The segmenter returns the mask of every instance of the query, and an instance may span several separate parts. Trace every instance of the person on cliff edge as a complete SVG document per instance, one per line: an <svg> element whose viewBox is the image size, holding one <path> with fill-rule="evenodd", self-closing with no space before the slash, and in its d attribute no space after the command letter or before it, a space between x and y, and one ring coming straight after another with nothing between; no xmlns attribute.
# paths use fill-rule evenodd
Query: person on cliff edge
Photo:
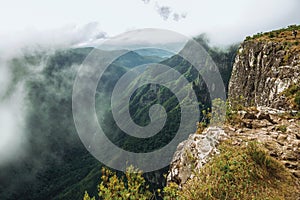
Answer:
<svg viewBox="0 0 300 200"><path fill-rule="evenodd" d="M297 31L295 30L293 30L293 34L296 40L297 35Z"/></svg>

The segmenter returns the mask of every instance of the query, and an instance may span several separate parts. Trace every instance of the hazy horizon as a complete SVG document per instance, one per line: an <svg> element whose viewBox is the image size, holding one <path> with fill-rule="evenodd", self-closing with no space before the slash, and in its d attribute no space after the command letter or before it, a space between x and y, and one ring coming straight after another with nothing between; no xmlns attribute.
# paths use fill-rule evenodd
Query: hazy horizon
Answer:
<svg viewBox="0 0 300 200"><path fill-rule="evenodd" d="M202 33L206 33L213 45L227 45L241 41L247 36L257 33L285 27L292 24L300 24L300 13L298 10L300 3L298 0L291 0L287 1L279 0L268 0L262 1L254 0L240 1L236 0L222 1L198 1L194 0L180 1L163 0L159 1L149 0L111 1L99 0L101 1L92 0L88 2L60 1L56 0L49 2L41 2L36 0L22 1L13 0L2 2L0 10L0 37L0 48L4 49L8 47L17 47L35 44L42 45L74 45L83 43L88 44L102 38L113 37L129 30L148 28L168 29L190 37L196 36Z"/></svg>

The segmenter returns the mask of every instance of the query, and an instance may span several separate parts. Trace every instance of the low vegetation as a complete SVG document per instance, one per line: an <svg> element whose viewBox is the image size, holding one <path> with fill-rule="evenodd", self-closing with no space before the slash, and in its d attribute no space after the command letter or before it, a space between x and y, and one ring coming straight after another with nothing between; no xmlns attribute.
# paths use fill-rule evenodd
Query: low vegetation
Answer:
<svg viewBox="0 0 300 200"><path fill-rule="evenodd" d="M161 198L167 200L192 200L207 199L205 200L228 199L295 199L297 194L297 189L293 179L289 172L285 169L283 165L267 154L258 143L251 142L249 143L244 143L240 146L233 146L231 140L220 144L220 154L216 156L199 171L195 173L195 177L187 182L180 190L175 183L171 183L161 191L159 190L151 192L145 182L141 172L131 167L128 170L125 177L118 178L116 174L107 169L103 168L102 173L102 181L98 187L98 194L101 199L156 199ZM86 192L83 200L94 200L95 197L91 198Z"/></svg>
<svg viewBox="0 0 300 200"><path fill-rule="evenodd" d="M173 193L173 199L186 199L193 200L206 199L208 200L223 199L296 199L297 191L293 184L292 177L280 163L271 157L256 143L243 144L242 146L232 146L230 142L227 142L220 145L221 154L215 157L198 172L194 178L188 181L178 193L172 192L168 192L169 195ZM175 186L170 185L163 191L168 191Z"/></svg>
<svg viewBox="0 0 300 200"><path fill-rule="evenodd" d="M130 166L124 176L117 176L117 174L106 168L102 168L101 182L98 186L98 195L100 199L109 200L121 200L125 199L132 200L145 200L154 199L154 193L150 192L149 187L145 182L146 182L142 175L142 172ZM95 200L95 196L91 198L87 192L85 192L83 200Z"/></svg>
<svg viewBox="0 0 300 200"><path fill-rule="evenodd" d="M284 91L284 94L287 98L290 103L292 108L298 110L300 110L300 84L294 84L292 85L288 88L288 89Z"/></svg>
<svg viewBox="0 0 300 200"><path fill-rule="evenodd" d="M300 25L291 25L286 28L282 28L282 29L272 31L263 33L258 33L252 36L248 36L245 41L255 40L260 41L270 41L280 43L282 44L282 48L285 48L286 50L290 50L291 52L298 51L296 52L300 51L300 47L299 43L300 37ZM297 33L295 37L295 32Z"/></svg>

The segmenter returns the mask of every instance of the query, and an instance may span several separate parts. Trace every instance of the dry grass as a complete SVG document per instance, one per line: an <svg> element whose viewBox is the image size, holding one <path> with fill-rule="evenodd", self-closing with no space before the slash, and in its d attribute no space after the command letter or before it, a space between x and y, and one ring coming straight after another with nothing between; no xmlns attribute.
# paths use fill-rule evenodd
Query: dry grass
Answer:
<svg viewBox="0 0 300 200"><path fill-rule="evenodd" d="M251 37L249 35L246 39L246 41L253 40L268 42L269 41L278 43L282 44L283 47L287 49L291 52L300 52L300 25L292 25L286 28L272 31L264 33L259 33ZM294 34L293 36L293 31L297 31L297 37L295 38Z"/></svg>
<svg viewBox="0 0 300 200"><path fill-rule="evenodd" d="M222 199L275 199L297 199L298 191L292 176L290 174L279 162L272 158L256 143L243 144L242 146L232 146L231 143L224 143L220 146L221 154L217 156L202 168L200 172L191 180L186 184L180 193L178 199L185 199L194 200L205 199L209 200Z"/></svg>

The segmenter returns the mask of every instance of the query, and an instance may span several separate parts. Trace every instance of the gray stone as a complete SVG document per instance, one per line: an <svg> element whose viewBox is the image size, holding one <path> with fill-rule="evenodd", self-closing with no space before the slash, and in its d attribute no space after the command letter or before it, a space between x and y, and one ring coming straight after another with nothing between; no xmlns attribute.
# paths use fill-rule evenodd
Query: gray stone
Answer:
<svg viewBox="0 0 300 200"><path fill-rule="evenodd" d="M186 182L190 178L194 175L191 173L195 170L200 169L203 165L207 163L214 154L218 154L217 146L221 140L226 139L226 135L223 129L218 127L209 127L205 129L201 135L197 134L191 134L188 139L184 141L179 144L171 162L169 172L167 176L167 182L175 182L180 186Z"/></svg>

